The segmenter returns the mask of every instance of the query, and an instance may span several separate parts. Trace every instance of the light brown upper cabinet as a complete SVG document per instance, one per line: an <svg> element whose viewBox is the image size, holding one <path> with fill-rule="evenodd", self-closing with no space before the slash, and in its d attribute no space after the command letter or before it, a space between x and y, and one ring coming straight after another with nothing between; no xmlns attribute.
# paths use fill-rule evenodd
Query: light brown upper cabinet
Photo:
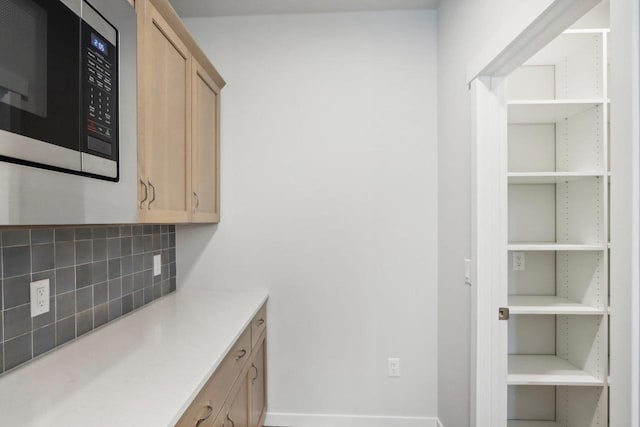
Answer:
<svg viewBox="0 0 640 427"><path fill-rule="evenodd" d="M139 99L138 122L138 167L139 221L147 223L216 223L220 219L219 186L220 92L225 83L221 77L196 43L167 0L136 0L138 19L138 95Z"/></svg>
<svg viewBox="0 0 640 427"><path fill-rule="evenodd" d="M193 209L192 222L218 222L220 218L219 211L219 182L218 173L219 169L220 99L220 89L199 62L193 58L192 63L192 182Z"/></svg>

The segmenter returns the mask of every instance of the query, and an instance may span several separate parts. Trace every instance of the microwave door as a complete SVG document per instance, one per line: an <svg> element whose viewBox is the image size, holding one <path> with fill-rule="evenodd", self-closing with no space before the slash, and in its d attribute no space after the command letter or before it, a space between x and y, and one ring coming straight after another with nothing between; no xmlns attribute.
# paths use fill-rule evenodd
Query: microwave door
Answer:
<svg viewBox="0 0 640 427"><path fill-rule="evenodd" d="M79 147L80 118L80 62L78 48L80 42L81 20L77 13L58 0L0 0L0 156L3 160L77 171L81 169Z"/></svg>

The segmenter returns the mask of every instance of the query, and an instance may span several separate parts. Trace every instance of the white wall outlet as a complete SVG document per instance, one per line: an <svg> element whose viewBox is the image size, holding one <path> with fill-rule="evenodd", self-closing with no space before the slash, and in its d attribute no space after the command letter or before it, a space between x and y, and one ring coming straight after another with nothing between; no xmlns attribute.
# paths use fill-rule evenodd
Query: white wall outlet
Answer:
<svg viewBox="0 0 640 427"><path fill-rule="evenodd" d="M524 271L525 269L525 256L524 252L513 252L512 257L513 271Z"/></svg>
<svg viewBox="0 0 640 427"><path fill-rule="evenodd" d="M153 275L156 276L160 275L161 273L161 255L155 255L153 258Z"/></svg>
<svg viewBox="0 0 640 427"><path fill-rule="evenodd" d="M472 263L471 259L464 259L464 279L466 284L471 285L472 283L471 275Z"/></svg>
<svg viewBox="0 0 640 427"><path fill-rule="evenodd" d="M389 358L388 361L388 376L391 377L400 377L400 359L398 358Z"/></svg>
<svg viewBox="0 0 640 427"><path fill-rule="evenodd" d="M31 317L35 317L41 314L49 312L50 308L50 279L45 279L39 281L31 282L30 285Z"/></svg>

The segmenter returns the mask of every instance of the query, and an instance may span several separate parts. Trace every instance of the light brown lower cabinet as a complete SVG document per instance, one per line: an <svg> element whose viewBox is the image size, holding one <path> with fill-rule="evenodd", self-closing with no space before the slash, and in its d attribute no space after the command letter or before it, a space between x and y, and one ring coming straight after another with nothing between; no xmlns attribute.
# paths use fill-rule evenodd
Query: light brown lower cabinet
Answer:
<svg viewBox="0 0 640 427"><path fill-rule="evenodd" d="M266 305L259 312L233 346L222 362L185 412L177 423L175 427L262 427L266 416L267 406L266 341L266 327L257 329L253 326L258 323L262 326L266 321ZM256 340L252 335L256 333L260 334Z"/></svg>

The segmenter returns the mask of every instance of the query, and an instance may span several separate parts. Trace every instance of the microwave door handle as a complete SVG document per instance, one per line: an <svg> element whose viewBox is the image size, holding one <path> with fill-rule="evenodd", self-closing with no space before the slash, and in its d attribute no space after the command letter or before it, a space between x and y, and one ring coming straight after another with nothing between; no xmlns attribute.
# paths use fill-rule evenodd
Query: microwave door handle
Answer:
<svg viewBox="0 0 640 427"><path fill-rule="evenodd" d="M140 209L142 209L144 208L144 204L148 199L149 194L148 187L143 178L141 176L140 181L140 182L144 188L144 198L141 200L140 205Z"/></svg>
<svg viewBox="0 0 640 427"><path fill-rule="evenodd" d="M156 200L156 189L155 187L151 182L149 178L148 183L149 186L152 190L152 199L149 201L148 206L149 211L151 208L152 203Z"/></svg>

